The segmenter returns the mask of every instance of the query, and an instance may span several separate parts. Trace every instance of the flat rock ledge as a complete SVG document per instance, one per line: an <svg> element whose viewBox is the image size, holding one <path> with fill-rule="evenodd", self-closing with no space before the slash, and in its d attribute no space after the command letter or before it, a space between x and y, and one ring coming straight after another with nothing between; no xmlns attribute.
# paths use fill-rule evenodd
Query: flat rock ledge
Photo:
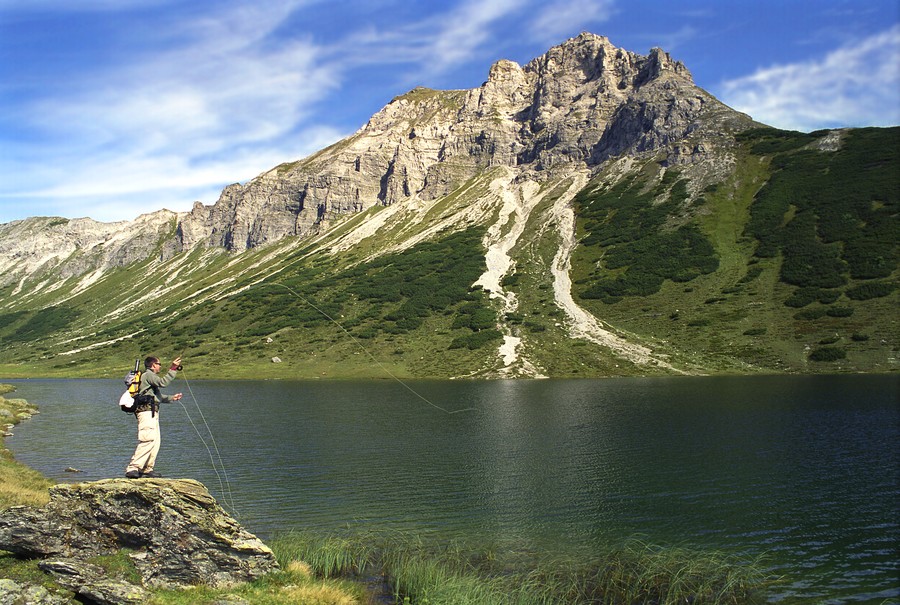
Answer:
<svg viewBox="0 0 900 605"><path fill-rule="evenodd" d="M278 565L271 550L220 507L202 483L188 479L109 479L94 482L56 485L50 488L50 502L42 508L14 507L0 513L0 549L22 558L40 559L39 567L54 576L57 583L74 592L81 603L118 604L143 603L146 595L145 587L177 588L201 585L223 587L249 581L277 569ZM117 554L127 553L140 577L141 585L120 577L111 577L92 558ZM10 586L6 589L28 591L28 587ZM43 602L37 594L35 600L25 598L24 602Z"/></svg>

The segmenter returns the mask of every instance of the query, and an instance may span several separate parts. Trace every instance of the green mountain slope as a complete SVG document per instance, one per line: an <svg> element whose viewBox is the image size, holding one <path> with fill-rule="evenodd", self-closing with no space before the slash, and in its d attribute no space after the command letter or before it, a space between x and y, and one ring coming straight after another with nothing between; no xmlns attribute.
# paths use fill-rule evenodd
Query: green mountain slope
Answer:
<svg viewBox="0 0 900 605"><path fill-rule="evenodd" d="M188 377L262 377L266 378L595 376L682 373L896 371L898 343L898 196L900 192L900 128L797 133L755 128L735 136L728 170L704 170L702 163L668 166L663 155L607 165L593 175L583 172L522 184L509 169L491 168L445 196L416 205L377 207L338 219L329 231L311 238L289 238L239 253L200 247L160 262L157 257L95 275L9 283L0 290L0 376L120 376L135 359L153 353L169 358L183 353ZM585 327L572 305L592 314L597 325ZM576 239L568 249L565 237L569 214Z"/></svg>
<svg viewBox="0 0 900 605"><path fill-rule="evenodd" d="M576 254L575 286L584 306L613 324L665 343L677 359L710 371L774 371L807 372L895 370L898 341L897 298L900 174L900 128L805 134L764 129L746 131L737 137L741 144L734 171L725 180L708 184L693 201L686 202L687 183L672 169L660 176L653 169L629 182L586 190L579 199L583 244Z"/></svg>

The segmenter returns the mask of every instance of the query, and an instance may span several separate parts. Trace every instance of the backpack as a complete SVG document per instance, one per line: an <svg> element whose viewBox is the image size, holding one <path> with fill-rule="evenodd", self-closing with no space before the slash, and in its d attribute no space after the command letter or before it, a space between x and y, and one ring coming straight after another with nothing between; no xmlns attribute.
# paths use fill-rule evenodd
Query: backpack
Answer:
<svg viewBox="0 0 900 605"><path fill-rule="evenodd" d="M133 413L137 403L142 403L148 396L140 393L140 388L141 378L143 373L140 367L140 360L136 360L134 369L125 376L124 381L127 387L126 391L121 395L118 402L121 410L127 413Z"/></svg>

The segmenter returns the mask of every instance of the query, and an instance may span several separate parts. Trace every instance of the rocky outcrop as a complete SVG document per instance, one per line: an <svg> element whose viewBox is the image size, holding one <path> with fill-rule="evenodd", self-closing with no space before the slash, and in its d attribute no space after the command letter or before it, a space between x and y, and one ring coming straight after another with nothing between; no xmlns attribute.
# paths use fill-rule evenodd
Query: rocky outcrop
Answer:
<svg viewBox="0 0 900 605"><path fill-rule="evenodd" d="M41 561L38 565L39 569L53 576L58 584L80 596L82 600L100 605L139 605L147 601L148 591L142 587L119 578L113 577L101 566L77 559L50 559Z"/></svg>
<svg viewBox="0 0 900 605"><path fill-rule="evenodd" d="M704 115L721 111L740 116L694 85L688 69L658 48L645 57L613 46L605 37L583 33L523 66L504 59L493 65L483 86L469 91L437 91L418 88L391 101L354 135L305 160L277 167L243 186L228 186L213 207L196 206L179 224L179 245L185 249L198 245L219 246L238 251L290 235L309 235L327 227L332 218L409 198L428 201L446 195L486 168L504 165L528 172L579 170L596 167L615 155L649 153L678 144L701 127Z"/></svg>
<svg viewBox="0 0 900 605"><path fill-rule="evenodd" d="M126 266L151 257L166 259L176 252L175 231L178 215L168 210L143 215L132 221L105 223L86 218L70 219L55 217L37 217L0 224L0 287L18 281L39 272L46 278L53 278L49 288L70 278L94 271Z"/></svg>
<svg viewBox="0 0 900 605"><path fill-rule="evenodd" d="M289 236L307 236L325 231L336 218L409 199L428 201L446 196L489 167L511 167L530 180L561 177L576 171L597 170L608 160L627 154L652 154L664 149L671 165L703 161L717 145L711 139L726 131L751 124L750 118L731 110L694 84L689 70L658 48L643 56L615 47L604 37L583 32L523 66L508 60L496 61L482 86L469 90L440 91L417 88L390 101L355 134L303 160L280 165L245 184L227 186L213 206L196 203L190 212L178 215L164 211L126 223L103 224L85 219L30 219L0 226L0 260L0 285L54 268L43 289L51 289L57 280L123 265L153 255L163 258L198 247L222 248L238 252Z"/></svg>
<svg viewBox="0 0 900 605"><path fill-rule="evenodd" d="M19 557L42 560L38 566L89 603L141 603L145 595L143 587L183 587L203 584L219 587L250 581L278 568L273 553L259 539L245 530L220 507L201 483L187 479L111 479L88 483L57 485L50 489L50 503L41 508L13 507L0 514L0 548ZM92 558L126 553L140 578L141 585L110 577Z"/></svg>
<svg viewBox="0 0 900 605"><path fill-rule="evenodd" d="M78 603L65 594L55 594L42 586L18 582L5 578L0 578L0 604L7 605L74 605Z"/></svg>

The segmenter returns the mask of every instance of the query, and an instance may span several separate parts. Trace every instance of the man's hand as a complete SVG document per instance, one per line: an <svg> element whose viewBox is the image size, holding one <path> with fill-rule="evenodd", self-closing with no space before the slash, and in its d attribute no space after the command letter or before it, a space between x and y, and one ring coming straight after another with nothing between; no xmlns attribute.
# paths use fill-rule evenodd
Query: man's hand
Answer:
<svg viewBox="0 0 900 605"><path fill-rule="evenodd" d="M180 356L175 359L172 362L170 366L170 370L172 370L176 371L181 369L181 356Z"/></svg>
<svg viewBox="0 0 900 605"><path fill-rule="evenodd" d="M174 401L177 401L181 399L182 397L182 393L177 393L173 395L172 395L171 399Z"/></svg>

